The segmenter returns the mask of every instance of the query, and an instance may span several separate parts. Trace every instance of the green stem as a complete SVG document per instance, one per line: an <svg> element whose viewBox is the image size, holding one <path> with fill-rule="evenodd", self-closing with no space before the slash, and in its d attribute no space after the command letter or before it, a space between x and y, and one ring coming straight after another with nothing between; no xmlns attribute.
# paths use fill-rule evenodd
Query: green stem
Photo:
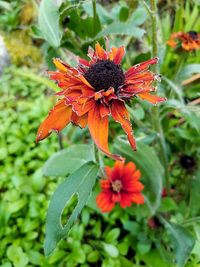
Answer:
<svg viewBox="0 0 200 267"><path fill-rule="evenodd" d="M96 7L96 0L94 0L92 1L93 11L93 31L94 37L96 35L96 31L97 25L96 26L97 22L97 18Z"/></svg>
<svg viewBox="0 0 200 267"><path fill-rule="evenodd" d="M59 144L60 150L63 150L64 149L63 142L63 136L61 132L58 132L57 134L58 138L58 142Z"/></svg>
<svg viewBox="0 0 200 267"><path fill-rule="evenodd" d="M153 106L155 107L152 107L152 114L151 112L152 120L152 125L154 129L158 134L159 139L160 151L161 159L164 166L165 172L165 177L166 187L168 195L170 195L170 188L169 177L168 164L168 160L166 146L165 140L161 123L160 118L159 109L157 106ZM149 8L149 13L151 18L152 24L152 57L157 57L158 55L157 35L157 27L156 8L156 1L154 0L150 0L151 8L150 10ZM158 67L156 64L153 66L155 72L158 72Z"/></svg>
<svg viewBox="0 0 200 267"><path fill-rule="evenodd" d="M188 54L189 53L183 52L182 51L181 55L177 61L177 63L175 69L175 78L174 76L175 83L177 82L179 77L178 77L182 68L186 61Z"/></svg>

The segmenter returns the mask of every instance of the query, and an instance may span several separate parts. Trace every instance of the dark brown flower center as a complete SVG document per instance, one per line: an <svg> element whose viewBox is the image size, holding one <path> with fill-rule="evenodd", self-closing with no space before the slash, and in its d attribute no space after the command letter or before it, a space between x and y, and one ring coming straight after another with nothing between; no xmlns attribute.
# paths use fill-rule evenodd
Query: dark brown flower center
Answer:
<svg viewBox="0 0 200 267"><path fill-rule="evenodd" d="M116 180L112 182L112 190L115 192L119 193L121 190L123 186L122 187L122 182L120 180Z"/></svg>
<svg viewBox="0 0 200 267"><path fill-rule="evenodd" d="M194 40L196 40L198 36L197 32L195 31L189 31L188 33L190 37Z"/></svg>
<svg viewBox="0 0 200 267"><path fill-rule="evenodd" d="M85 75L86 80L95 88L95 91L103 90L107 90L111 87L115 88L115 92L117 92L117 89L124 83L125 79L124 73L123 72L120 66L109 60L102 60L92 65L88 70Z"/></svg>

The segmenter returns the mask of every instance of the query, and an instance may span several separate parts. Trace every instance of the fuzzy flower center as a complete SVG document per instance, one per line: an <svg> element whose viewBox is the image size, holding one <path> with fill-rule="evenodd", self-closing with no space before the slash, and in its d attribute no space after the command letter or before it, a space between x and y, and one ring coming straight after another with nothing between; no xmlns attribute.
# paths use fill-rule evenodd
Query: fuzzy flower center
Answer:
<svg viewBox="0 0 200 267"><path fill-rule="evenodd" d="M92 65L88 70L85 75L86 80L94 87L96 92L97 91L104 89L105 91L112 87L116 90L114 91L117 92L117 89L124 83L125 79L124 73L123 72L120 66L109 60L102 60Z"/></svg>
<svg viewBox="0 0 200 267"><path fill-rule="evenodd" d="M117 180L113 181L111 185L114 192L120 193L119 192L121 191L122 187L122 182L120 180Z"/></svg>

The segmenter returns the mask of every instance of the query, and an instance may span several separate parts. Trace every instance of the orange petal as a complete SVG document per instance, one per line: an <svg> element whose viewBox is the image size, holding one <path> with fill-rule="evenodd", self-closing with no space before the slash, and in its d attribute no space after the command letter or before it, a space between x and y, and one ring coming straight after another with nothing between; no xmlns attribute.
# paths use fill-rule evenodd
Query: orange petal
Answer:
<svg viewBox="0 0 200 267"><path fill-rule="evenodd" d="M137 73L143 72L149 69L150 65L157 64L158 62L158 58L156 57L157 58L153 58L139 64L135 65L129 69L128 70L125 74L126 79L127 78L130 78L132 76L134 80L135 75L134 77L134 75Z"/></svg>
<svg viewBox="0 0 200 267"><path fill-rule="evenodd" d="M170 38L167 42L167 44L173 48L175 48L177 44L177 42L175 40L171 39Z"/></svg>
<svg viewBox="0 0 200 267"><path fill-rule="evenodd" d="M64 65L64 61L63 63L60 59L56 58L54 58L53 61L54 64L59 71L63 72L67 72L68 68L68 67L65 63Z"/></svg>
<svg viewBox="0 0 200 267"><path fill-rule="evenodd" d="M99 59L106 60L107 58L107 53L106 52L98 42L97 43L95 46L95 51L96 55Z"/></svg>
<svg viewBox="0 0 200 267"><path fill-rule="evenodd" d="M90 65L88 61L84 59L79 57L78 59L79 63L79 64L89 67Z"/></svg>
<svg viewBox="0 0 200 267"><path fill-rule="evenodd" d="M127 194L122 192L121 195L120 206L123 208L127 208L125 207L131 206L132 202L131 199L130 194Z"/></svg>
<svg viewBox="0 0 200 267"><path fill-rule="evenodd" d="M100 115L102 118L109 115L110 113L109 107L106 106L102 104L101 103L99 107Z"/></svg>
<svg viewBox="0 0 200 267"><path fill-rule="evenodd" d="M101 212L108 212L112 210L114 208L115 204L116 203L112 202L112 198L110 197L112 197L110 193L101 192L97 197L96 200L97 205L101 210Z"/></svg>
<svg viewBox="0 0 200 267"><path fill-rule="evenodd" d="M136 168L136 167L135 163L131 162L130 162L126 164L124 170L124 175L126 176L130 176L135 172Z"/></svg>
<svg viewBox="0 0 200 267"><path fill-rule="evenodd" d="M155 95L153 95L149 93L141 93L143 94L138 94L138 96L144 100L148 100L147 101L153 104L157 104L157 103L166 101L166 98L157 96Z"/></svg>
<svg viewBox="0 0 200 267"><path fill-rule="evenodd" d="M59 101L49 113L48 117L46 118L40 126L37 133L36 142L46 138L46 137L50 135L53 130L57 131L61 131L70 121L72 112L71 106L67 106L65 103L65 99L63 99Z"/></svg>
<svg viewBox="0 0 200 267"><path fill-rule="evenodd" d="M103 191L105 192L106 191L110 191L109 188L110 190L111 185L110 181L107 179L101 179L100 181L100 185Z"/></svg>
<svg viewBox="0 0 200 267"><path fill-rule="evenodd" d="M101 150L108 156L114 159L122 160L122 158L118 155L114 155L109 151L108 144L108 125L109 121L108 120L108 116L104 116L102 119L100 115L99 106L97 105L95 105L95 107L89 111L88 116L88 126L92 137L95 143L98 147Z"/></svg>
<svg viewBox="0 0 200 267"><path fill-rule="evenodd" d="M71 121L76 125L82 128L85 128L87 124L88 116L87 114L82 115L84 116L79 116L74 112L73 112L71 117Z"/></svg>
<svg viewBox="0 0 200 267"><path fill-rule="evenodd" d="M137 204L143 204L145 200L144 201L144 196L141 194L133 194L131 198L131 201Z"/></svg>
<svg viewBox="0 0 200 267"><path fill-rule="evenodd" d="M85 78L83 75L80 75L79 78L83 83L94 90L92 86L90 84Z"/></svg>
<svg viewBox="0 0 200 267"><path fill-rule="evenodd" d="M107 178L110 178L112 170L110 167L106 166L105 167L105 171Z"/></svg>
<svg viewBox="0 0 200 267"><path fill-rule="evenodd" d="M125 54L125 50L124 46L117 48L113 47L111 50L112 55L111 57L114 63L118 65L119 64L120 64Z"/></svg>
<svg viewBox="0 0 200 267"><path fill-rule="evenodd" d="M112 170L110 177L112 181L120 179L122 179L124 170L124 162L120 161L116 161Z"/></svg>
<svg viewBox="0 0 200 267"><path fill-rule="evenodd" d="M113 118L116 122L119 122L126 133L131 146L132 146L133 149L136 150L136 145L135 140L133 136L133 132L131 124L129 120L129 115L125 106L123 102L118 100L113 100L111 109L111 113Z"/></svg>
<svg viewBox="0 0 200 267"><path fill-rule="evenodd" d="M54 57L53 62L58 70L64 73L67 73L69 71L75 75L75 74L77 75L79 74L78 70L77 70L74 68L65 63L61 60L57 58L55 58Z"/></svg>
<svg viewBox="0 0 200 267"><path fill-rule="evenodd" d="M94 99L89 99L87 102L86 100L84 104L81 104L77 102L78 101L73 102L72 107L73 111L79 116L83 116L85 114L90 110L94 108L95 104L95 103Z"/></svg>

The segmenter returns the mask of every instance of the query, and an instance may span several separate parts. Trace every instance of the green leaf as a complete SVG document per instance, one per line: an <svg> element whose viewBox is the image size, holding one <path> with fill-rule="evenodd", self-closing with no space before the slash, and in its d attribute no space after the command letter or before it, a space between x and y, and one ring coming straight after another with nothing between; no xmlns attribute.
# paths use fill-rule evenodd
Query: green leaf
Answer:
<svg viewBox="0 0 200 267"><path fill-rule="evenodd" d="M178 209L178 207L176 203L173 199L169 197L166 197L162 199L161 205L159 209L160 212L168 212L173 211Z"/></svg>
<svg viewBox="0 0 200 267"><path fill-rule="evenodd" d="M141 242L143 241L139 242L138 241L137 248L138 252L143 255L148 253L150 251L151 247L151 243L146 241L147 242Z"/></svg>
<svg viewBox="0 0 200 267"><path fill-rule="evenodd" d="M177 86L174 82L169 79L165 77L162 77L163 79L170 87L175 93L182 104L184 104L183 96L183 92L181 86Z"/></svg>
<svg viewBox="0 0 200 267"><path fill-rule="evenodd" d="M10 11L12 10L11 5L11 4L6 1L0 1L0 8Z"/></svg>
<svg viewBox="0 0 200 267"><path fill-rule="evenodd" d="M103 246L104 246L104 250L109 254L109 256L114 258L118 257L119 253L119 252L116 246L115 246L111 244L104 243Z"/></svg>
<svg viewBox="0 0 200 267"><path fill-rule="evenodd" d="M95 162L95 158L93 146L91 145L81 144L79 145L73 145L56 153L49 158L45 164L43 168L43 174L47 176L66 176L67 174L72 173L75 171L83 165L88 162L91 161Z"/></svg>
<svg viewBox="0 0 200 267"><path fill-rule="evenodd" d="M58 187L53 196L50 203L47 215L46 230L45 244L44 245L45 254L48 255L53 251L57 244L69 231L73 223L74 223L82 209L86 203L90 194L95 183L98 171L98 167L92 163L87 163L81 167L75 172L72 174ZM61 224L61 216L65 206L74 194L76 194L78 198L78 202L64 227Z"/></svg>
<svg viewBox="0 0 200 267"><path fill-rule="evenodd" d="M189 64L187 65L181 69L180 73L179 74L179 79L181 80L189 78L192 74L199 73L200 73L200 64Z"/></svg>
<svg viewBox="0 0 200 267"><path fill-rule="evenodd" d="M176 32L181 31L179 30L183 28L183 16L184 18L183 13L183 9L182 7L178 7L175 14L175 20L174 25L173 32Z"/></svg>
<svg viewBox="0 0 200 267"><path fill-rule="evenodd" d="M39 29L43 36L43 37L52 47L56 48L60 46L62 35L59 25L59 9L54 0L42 0L42 1L39 8L39 18L38 16Z"/></svg>
<svg viewBox="0 0 200 267"><path fill-rule="evenodd" d="M98 34L97 37L98 38L102 37L106 35L114 34L123 35L127 35L132 36L136 38L141 38L144 34L145 32L146 31L140 28L135 26L133 22L124 22L126 23L120 22L115 22L109 25Z"/></svg>
<svg viewBox="0 0 200 267"><path fill-rule="evenodd" d="M135 24L133 25L139 26L143 24L148 17L146 10L143 8L139 8L135 10L132 14L130 20L131 21Z"/></svg>
<svg viewBox="0 0 200 267"><path fill-rule="evenodd" d="M96 11L98 15L101 22L104 23L111 23L114 19L114 18L111 13L106 10L103 6L97 3L96 4ZM84 10L88 15L92 17L93 16L93 12L92 3L84 1L82 7L83 5Z"/></svg>
<svg viewBox="0 0 200 267"><path fill-rule="evenodd" d="M182 226L172 223L167 222L163 217L161 221L162 221L171 238L172 245L175 253L175 259L178 267L183 267L185 264L194 246L195 242L194 238L191 236L189 232L185 230Z"/></svg>
<svg viewBox="0 0 200 267"><path fill-rule="evenodd" d="M111 230L107 233L106 232L105 241L108 243L114 243L116 241L120 234L120 229L118 228L114 228Z"/></svg>
<svg viewBox="0 0 200 267"><path fill-rule="evenodd" d="M137 26L141 25L146 20L147 16L146 11L142 8L138 8L132 15L129 20L130 21L122 22L114 22L110 24L97 35L97 38L104 37L102 36L113 34L123 35L127 35L132 36L136 38L140 38L144 35L145 31Z"/></svg>
<svg viewBox="0 0 200 267"><path fill-rule="evenodd" d="M163 256L159 251L158 249L151 249L147 254L143 254L139 255L139 258L146 263L148 267L175 267L175 265L172 265L171 262L166 261L162 256Z"/></svg>
<svg viewBox="0 0 200 267"><path fill-rule="evenodd" d="M129 12L129 8L126 6L122 6L120 10L119 17L120 21L125 22L128 18Z"/></svg>
<svg viewBox="0 0 200 267"><path fill-rule="evenodd" d="M200 206L196 204L199 203L200 203L200 196L199 192L200 184L200 169L196 171L196 172L193 176L193 178L191 184L191 189L190 200L189 204L188 211L190 215L189 217L191 218L200 214Z"/></svg>
<svg viewBox="0 0 200 267"><path fill-rule="evenodd" d="M27 266L28 261L29 261L27 256L26 255L23 251L21 247L13 245L12 245L8 247L7 252L8 259L12 261L15 267L22 267Z"/></svg>
<svg viewBox="0 0 200 267"><path fill-rule="evenodd" d="M137 142L137 151L133 151L130 146L128 142L121 137L123 136L119 136L115 141L114 146L115 151L123 156L129 161L133 161L137 166L140 170L142 174L142 180L145 181L144 183L146 187L150 193L149 195L151 203L151 210L152 214L154 214L160 204L161 195L163 178L164 170L153 148L141 142Z"/></svg>

